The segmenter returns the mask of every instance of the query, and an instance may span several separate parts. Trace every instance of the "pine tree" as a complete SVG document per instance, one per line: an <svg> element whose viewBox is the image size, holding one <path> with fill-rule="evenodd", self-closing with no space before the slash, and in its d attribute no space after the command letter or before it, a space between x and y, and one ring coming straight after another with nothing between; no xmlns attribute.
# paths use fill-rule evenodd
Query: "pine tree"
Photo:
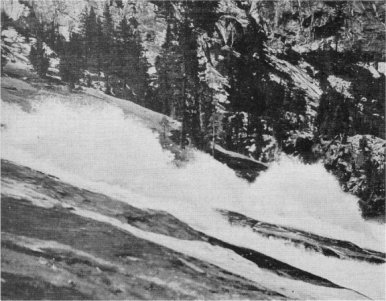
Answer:
<svg viewBox="0 0 386 301"><path fill-rule="evenodd" d="M42 33L40 30L36 38L36 42L35 45L31 45L30 58L31 63L38 74L39 76L44 77L46 76L49 66L49 59L46 53L43 44L42 37Z"/></svg>
<svg viewBox="0 0 386 301"><path fill-rule="evenodd" d="M197 34L193 29L189 19L185 16L182 26L182 31L180 37L180 43L182 50L182 68L183 84L182 99L183 121L182 119L183 127L183 134L186 134L190 139L193 144L202 149L202 132L200 118L201 109L200 108L201 103L197 93L197 89L199 86L199 76L198 78L199 69L197 55Z"/></svg>
<svg viewBox="0 0 386 301"><path fill-rule="evenodd" d="M198 60L198 50L199 46L197 41L201 31L206 30L210 33L214 31L214 25L217 18L215 11L219 1L183 1L179 2L167 1L155 2L168 24L165 42L163 46L163 50L157 61L156 67L158 72L158 81L157 96L160 100L164 113L169 114L173 117L181 120L182 125L180 141L182 147L189 141L199 148L203 148L205 144L204 140L208 137L207 130L212 111L211 101L212 97L210 90L204 82L200 81L199 74L201 72Z"/></svg>
<svg viewBox="0 0 386 301"><path fill-rule="evenodd" d="M208 58L208 51L207 47L208 35L201 35L199 38L198 56L199 64L199 77L200 81L197 88L200 104L199 112L200 124L203 135L203 148L214 155L214 148L216 143L221 143L223 137L222 136L223 129L222 122L224 114L224 108L221 103L226 97L226 93L224 87L226 86L227 82L226 78L219 73L212 65L210 59L210 55Z"/></svg>
<svg viewBox="0 0 386 301"><path fill-rule="evenodd" d="M337 135L341 133L347 133L349 128L349 112L348 101L346 101L343 95L337 92L333 88L329 88L321 97L317 117L315 122L318 127L318 133L324 136L329 139L333 139Z"/></svg>
<svg viewBox="0 0 386 301"><path fill-rule="evenodd" d="M97 67L96 65L98 76L102 70L102 66L103 50L103 46L104 40L102 28L102 22L100 18L98 17L97 18L96 40L96 45L95 50L96 48L96 53Z"/></svg>
<svg viewBox="0 0 386 301"><path fill-rule="evenodd" d="M173 16L173 13L169 12L166 40L163 46L163 51L157 63L160 86L159 84L158 94L164 105L164 111L169 114L174 118L181 120L182 124L180 143L183 148L190 141L195 144L199 143L199 134L196 132L199 125L197 118L197 97L198 69L196 49L194 33L190 27L189 20L185 14L183 20L179 20Z"/></svg>
<svg viewBox="0 0 386 301"><path fill-rule="evenodd" d="M60 75L63 81L68 82L70 89L73 89L81 77L83 72L82 67L82 60L83 62L81 47L82 40L80 36L73 32L70 36L69 42L65 43L63 49L62 55L60 61L59 69Z"/></svg>
<svg viewBox="0 0 386 301"><path fill-rule="evenodd" d="M45 37L44 26L37 17L34 10L32 6L28 8L30 8L30 12L28 16L25 21L29 24L29 30L25 31L29 33L26 35L29 42L29 35L36 37L36 42L32 45L29 57L32 65L40 77L45 77L49 67L49 59L45 51L43 43L45 41Z"/></svg>
<svg viewBox="0 0 386 301"><path fill-rule="evenodd" d="M130 50L131 44L130 46L131 33L129 25L125 16L124 15L118 26L117 31L117 39L116 43L117 47L116 52L117 50L117 56L115 59L118 61L113 65L116 65L115 73L122 79L122 88L121 86L122 93L122 97L127 98L132 95L128 92L129 88L130 88L127 81L127 77L131 76L130 72L131 65L130 54Z"/></svg>
<svg viewBox="0 0 386 301"><path fill-rule="evenodd" d="M61 51L63 46L63 42L65 41L64 37L59 33L59 24L58 24L53 21L49 24L47 24L47 29L45 33L45 41L50 48L58 54L60 54Z"/></svg>
<svg viewBox="0 0 386 301"><path fill-rule="evenodd" d="M268 89L269 73L272 69L267 62L265 43L267 39L266 35L262 28L250 14L246 8L248 24L245 30L241 30L241 25L231 18L225 25L229 30L234 30L229 39L224 37L224 43L229 47L223 47L225 52L224 54L226 67L225 69L228 74L229 81L229 85L226 89L229 95L229 103L227 107L228 112L226 120L227 142L227 147L238 152L247 152L246 145L255 144L255 149L254 153L255 157L259 157L263 142L262 136L263 134L262 117L267 114L268 102Z"/></svg>
<svg viewBox="0 0 386 301"><path fill-rule="evenodd" d="M176 20L172 18L168 18L168 24L165 41L162 47L162 51L156 62L156 66L158 73L158 83L157 96L162 104L162 112L176 119L180 118L182 114L180 97L182 94L182 77L183 79L181 63L182 65L182 53L178 43L178 29Z"/></svg>
<svg viewBox="0 0 386 301"><path fill-rule="evenodd" d="M103 40L101 46L100 44L100 49L102 53L101 59L102 59L101 63L102 69L104 73L105 78L106 88L105 92L108 94L111 94L111 76L115 69L114 62L114 56L116 51L116 47L114 37L114 26L112 18L110 11L109 5L106 3L103 14L102 31Z"/></svg>
<svg viewBox="0 0 386 301"><path fill-rule="evenodd" d="M81 34L83 39L82 44L83 44L83 48L84 68L91 69L98 69L98 55L99 49L98 30L97 17L93 7L91 7L89 12L86 8L82 15L81 20Z"/></svg>
<svg viewBox="0 0 386 301"><path fill-rule="evenodd" d="M150 80L147 72L149 67L146 57L144 55L144 50L142 46L142 42L138 28L138 21L133 16L128 20L124 17L123 17L117 29L116 53L117 54L114 59L114 74L121 80L121 88L123 96L142 104L143 105L149 105L148 100L149 84Z"/></svg>

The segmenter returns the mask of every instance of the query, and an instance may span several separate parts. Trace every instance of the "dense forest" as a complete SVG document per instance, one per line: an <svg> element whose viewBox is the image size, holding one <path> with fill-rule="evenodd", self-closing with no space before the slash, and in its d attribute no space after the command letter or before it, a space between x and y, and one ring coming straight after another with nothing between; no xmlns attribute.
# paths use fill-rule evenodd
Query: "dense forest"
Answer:
<svg viewBox="0 0 386 301"><path fill-rule="evenodd" d="M384 158L377 148L384 147L385 76L381 72L374 76L365 66L384 61L384 31L374 38L367 33L364 25L360 31L353 30L357 18L362 18L364 23L385 24L385 13L377 2L363 4L362 12L350 1L289 1L233 1L147 1L155 13L155 18L162 21L165 26L162 42L153 62L149 60L149 44L155 43L154 32L145 32L137 2L115 1L105 1L102 8L85 5L78 26L70 30L67 39L61 34L59 22L44 20L35 13L34 6L27 2L31 13L16 22L2 11L2 28L12 26L28 38L35 38L30 53L30 60L40 77L50 78L48 45L60 59L59 71L60 79L75 91L79 86L100 88L107 94L133 101L143 106L167 115L181 122L181 132L174 134L174 140L182 147L194 147L212 154L216 145L263 162L270 162L282 153L300 156L307 164L321 159L327 168L338 177L344 189L359 196L364 214L369 216L382 214L385 210L384 187ZM303 83L296 78L297 74L291 66L303 66L303 77L313 79ZM310 81L316 88L316 97L306 87ZM299 46L319 44L305 51L300 51ZM382 44L367 43L366 39L378 41ZM2 66L7 58L2 55Z"/></svg>

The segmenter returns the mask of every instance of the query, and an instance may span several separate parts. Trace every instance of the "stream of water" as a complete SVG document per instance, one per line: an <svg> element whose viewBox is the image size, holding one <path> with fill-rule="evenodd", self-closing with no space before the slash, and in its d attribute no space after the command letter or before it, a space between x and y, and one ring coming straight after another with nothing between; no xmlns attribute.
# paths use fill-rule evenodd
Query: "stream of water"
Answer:
<svg viewBox="0 0 386 301"><path fill-rule="evenodd" d="M52 174L79 186L83 186L126 201L135 206L165 210L187 223L196 229L231 243L253 249L330 280L345 287L351 288L373 298L380 299L385 297L385 266L363 262L327 257L283 241L260 236L249 229L230 225L215 209L231 210L261 221L292 227L331 238L346 240L363 247L385 252L385 233L383 225L367 222L362 219L355 197L342 191L336 179L323 168L322 164L305 165L296 159L283 156L279 161L274 163L251 184L237 177L233 171L208 155L197 151L192 151L192 159L181 167L174 165L172 153L162 149L155 133L124 113L120 108L104 103L73 103L52 97L36 103L32 112L26 112L16 105L2 103L2 121L7 127L2 132L2 158Z"/></svg>

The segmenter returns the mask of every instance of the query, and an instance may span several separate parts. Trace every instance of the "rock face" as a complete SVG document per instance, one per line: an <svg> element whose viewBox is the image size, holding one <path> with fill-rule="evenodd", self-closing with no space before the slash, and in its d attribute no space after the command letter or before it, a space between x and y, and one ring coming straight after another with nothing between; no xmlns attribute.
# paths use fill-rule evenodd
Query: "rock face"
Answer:
<svg viewBox="0 0 386 301"><path fill-rule="evenodd" d="M362 52L375 53L379 61L384 61L383 44L385 40L385 4L381 1L341 1L341 3L330 1L324 1L316 0L304 2L300 1L290 1L281 0L277 1L260 1L256 2L256 6L257 14L267 23L267 31L273 36L270 47L279 49L293 44L295 50L302 53L318 49L324 44L330 44L340 51L360 47Z"/></svg>
<svg viewBox="0 0 386 301"><path fill-rule="evenodd" d="M385 102L384 93L385 80L383 66L385 59L384 45L385 41L385 3L381 1L306 1L282 1L255 1L250 10L255 18L263 23L268 34L267 47L272 54L270 58L274 68L290 76L295 86L306 93L307 111L299 116L309 120L306 124L287 132L288 136L282 148L285 152L299 155L307 161L312 161L319 158L325 163L326 168L338 177L344 190L361 197L361 206L365 216L383 215L385 206L384 189L384 155L385 150L384 119L384 108L381 104L379 111L371 113L370 103ZM340 138L329 137L326 143L320 142L321 133L317 119L321 114L319 107L322 95L326 95L331 87L349 102L363 103L365 109L359 105L356 109L368 119L379 120L379 131L370 133L366 128L355 135L349 133L346 141L342 142ZM359 141L368 141L366 152L359 147ZM363 163L359 168L355 163L358 157L362 157ZM351 55L356 52L361 52L361 58L355 58ZM328 121L327 127L333 127L332 121ZM239 11L238 17L243 18L243 13ZM284 77L279 82L287 82ZM348 59L342 59L345 55Z"/></svg>
<svg viewBox="0 0 386 301"><path fill-rule="evenodd" d="M365 215L369 217L381 216L385 210L384 196L385 194L384 186L385 164L385 149L386 145L385 140L369 135L356 135L347 139L347 141L343 141L338 139L326 144L322 144L323 151L322 151L326 168L332 171L338 178L341 182L344 190L349 191L359 196L362 200L360 204Z"/></svg>
<svg viewBox="0 0 386 301"><path fill-rule="evenodd" d="M73 214L74 206L91 209L146 230L189 240L200 239L201 235L186 225L162 212L144 211L112 200L107 197L64 184L54 178L2 160L2 299L42 298L57 299L188 299L211 298L227 299L231 298L270 299L284 298L281 294L269 290L214 266L137 237L110 225ZM29 186L30 194L33 190L41 196L34 200L41 199L40 204L32 202L27 195L21 198L16 191L10 192L20 184Z"/></svg>
<svg viewBox="0 0 386 301"><path fill-rule="evenodd" d="M379 252L375 252L371 250L363 249L350 242L331 239L287 227L283 227L251 219L241 214L224 210L220 210L221 214L228 218L229 222L234 225L245 227L249 227L253 229L253 231L267 237L273 237L288 241L292 241L302 245L306 248L323 254L327 256L347 259L352 258L369 262L378 263L385 263L385 257L383 253Z"/></svg>

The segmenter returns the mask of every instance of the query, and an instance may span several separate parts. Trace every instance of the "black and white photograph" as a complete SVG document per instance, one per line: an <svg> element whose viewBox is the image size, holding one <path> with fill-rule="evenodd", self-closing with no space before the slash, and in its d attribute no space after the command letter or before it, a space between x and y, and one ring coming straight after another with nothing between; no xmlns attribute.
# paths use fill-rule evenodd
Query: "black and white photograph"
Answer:
<svg viewBox="0 0 386 301"><path fill-rule="evenodd" d="M1 300L386 300L385 140L386 0L1 0Z"/></svg>

